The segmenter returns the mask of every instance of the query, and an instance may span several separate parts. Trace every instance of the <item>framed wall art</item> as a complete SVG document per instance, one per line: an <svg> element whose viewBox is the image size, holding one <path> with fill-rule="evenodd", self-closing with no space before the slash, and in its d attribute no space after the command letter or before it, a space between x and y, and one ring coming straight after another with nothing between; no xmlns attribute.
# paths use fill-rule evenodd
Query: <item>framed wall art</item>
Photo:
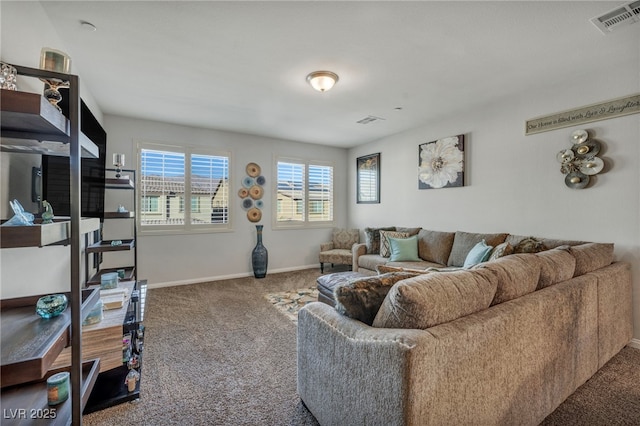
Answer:
<svg viewBox="0 0 640 426"><path fill-rule="evenodd" d="M435 141L424 143L419 145L418 169L418 189L432 189L450 187L459 187L464 186L464 135L459 135L442 138Z"/></svg>
<svg viewBox="0 0 640 426"><path fill-rule="evenodd" d="M380 153L368 155L357 158L357 203L380 203Z"/></svg>

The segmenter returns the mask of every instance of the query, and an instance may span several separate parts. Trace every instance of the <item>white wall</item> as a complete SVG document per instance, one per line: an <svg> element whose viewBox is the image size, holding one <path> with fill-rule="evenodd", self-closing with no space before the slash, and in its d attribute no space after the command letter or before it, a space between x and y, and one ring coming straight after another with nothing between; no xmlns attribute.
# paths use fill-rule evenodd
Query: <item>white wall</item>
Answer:
<svg viewBox="0 0 640 426"><path fill-rule="evenodd" d="M524 137L525 120L636 93L639 88L639 57L632 57L627 63L615 68L615 79L610 75L577 75L571 82L552 82L546 87L525 88L522 93L476 110L462 110L455 116L429 122L419 128L352 149L349 153L349 226L362 228L369 226L418 226L443 231L500 232L556 238L615 243L615 257L632 264L635 339L640 339L640 147L640 114L633 115L576 126ZM418 145L444 137L465 133L465 187L423 190L417 190ZM607 165L592 187L577 191L566 187L555 156L557 152L571 146L570 136L572 131L579 128L587 129L604 146L601 154ZM356 157L381 151L381 204L355 204L355 165Z"/></svg>
<svg viewBox="0 0 640 426"><path fill-rule="evenodd" d="M331 228L321 228L286 230L275 230L271 226L275 175L274 156L281 156L333 162L335 186L335 226L345 226L347 222L346 150L316 145L271 139L262 137L105 115L105 129L108 135L107 160L116 152L125 154L128 169L136 165L136 144L140 141L154 142L177 145L203 146L231 151L232 155L231 168L232 179L230 192L233 230L228 232L160 236L159 235L138 236L139 278L148 280L150 285L182 284L230 277L252 275L251 252L256 242L255 224L248 221L237 194L247 163L256 162L262 167L262 173L266 178L263 215L260 224L264 225L263 237L265 245L269 251L269 273L318 265L319 244L330 240ZM113 197L123 197L109 190L105 196L107 208L111 208L119 202ZM105 265L112 261L113 255L105 254ZM105 226L105 239L109 237L108 222Z"/></svg>
<svg viewBox="0 0 640 426"><path fill-rule="evenodd" d="M42 47L49 47L64 51L72 57L71 73L80 75L80 88L81 96L98 120L102 123L102 113L83 83L81 70L73 65L73 52L67 50L40 4L34 1L24 2L9 2L1 1L0 6L0 57L3 62L35 68L39 68L39 60ZM38 294L66 291L70 291L70 247L56 246L55 247L35 248L5 249L0 250L0 295L2 299ZM30 181L30 167L39 163L39 156L25 156L21 154L0 153L0 201L3 205L0 209L0 217L6 219L12 215L7 201L23 191L14 185L20 178L18 168L23 167L24 175ZM41 93L44 85L36 79L18 76L18 90ZM21 200L25 208L33 207L27 197ZM27 182L22 181L23 189L29 186Z"/></svg>

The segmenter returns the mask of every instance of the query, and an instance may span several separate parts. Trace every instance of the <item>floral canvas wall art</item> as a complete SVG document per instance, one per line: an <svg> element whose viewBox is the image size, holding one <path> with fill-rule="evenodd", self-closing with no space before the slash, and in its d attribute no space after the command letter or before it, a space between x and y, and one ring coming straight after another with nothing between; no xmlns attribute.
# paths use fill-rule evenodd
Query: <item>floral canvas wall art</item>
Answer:
<svg viewBox="0 0 640 426"><path fill-rule="evenodd" d="M430 189L450 187L459 187L464 186L464 135L456 135L421 144L419 146L418 189Z"/></svg>

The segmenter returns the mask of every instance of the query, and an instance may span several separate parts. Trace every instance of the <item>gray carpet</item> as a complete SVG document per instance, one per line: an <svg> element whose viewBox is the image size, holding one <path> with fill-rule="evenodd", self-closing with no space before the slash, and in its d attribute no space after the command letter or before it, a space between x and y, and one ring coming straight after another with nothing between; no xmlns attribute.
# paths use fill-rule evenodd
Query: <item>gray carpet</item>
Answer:
<svg viewBox="0 0 640 426"><path fill-rule="evenodd" d="M318 269L268 275L265 279L245 278L149 290L145 318L146 333L141 388L142 397L138 402L124 404L84 416L84 425L141 424L146 425L317 425L316 421L301 403L296 393L296 325L267 301L265 294L308 287L321 274ZM640 350L626 348L557 410L545 420L544 425L623 425L640 424Z"/></svg>

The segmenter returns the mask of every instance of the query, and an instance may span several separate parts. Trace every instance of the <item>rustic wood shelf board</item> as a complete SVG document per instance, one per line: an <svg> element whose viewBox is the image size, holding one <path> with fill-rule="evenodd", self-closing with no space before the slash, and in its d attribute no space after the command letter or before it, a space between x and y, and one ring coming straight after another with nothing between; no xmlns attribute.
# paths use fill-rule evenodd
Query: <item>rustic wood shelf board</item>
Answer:
<svg viewBox="0 0 640 426"><path fill-rule="evenodd" d="M32 226L4 226L0 227L0 248L6 248L31 247L41 247L57 243L65 243L69 238L71 233L70 222L68 219L56 219L52 224L42 224L37 222ZM99 218L89 218L81 220L81 232L88 232L99 229L100 223Z"/></svg>
<svg viewBox="0 0 640 426"><path fill-rule="evenodd" d="M19 425L32 424L55 425L68 425L71 420L71 396L64 402L53 407L48 406L47 388L46 379L56 373L70 370L68 369L56 369L48 372L41 380L17 385L3 389L1 395L4 416L1 425ZM82 409L85 407L98 376L100 361L96 359L83 363L82 370ZM41 419L35 419L29 414L40 415ZM46 419L44 415L55 413ZM70 384L70 395L72 385ZM55 411L51 411L52 407Z"/></svg>
<svg viewBox="0 0 640 426"><path fill-rule="evenodd" d="M121 282L130 281L134 279L135 266L127 266L125 267L111 268L107 268L99 270L96 274L87 281L87 285L99 285L101 282L101 275L106 273L113 272L117 272L120 268L125 270L124 278L118 280Z"/></svg>
<svg viewBox="0 0 640 426"><path fill-rule="evenodd" d="M131 250L135 244L135 240L131 239L123 239L121 245L111 245L111 240L104 240L97 243L91 245L87 247L86 251L90 253L100 252L117 251L124 251Z"/></svg>
<svg viewBox="0 0 640 426"><path fill-rule="evenodd" d="M129 212L104 212L104 215L105 219L128 219L133 218L135 217L135 213L131 211L127 211Z"/></svg>
<svg viewBox="0 0 640 426"><path fill-rule="evenodd" d="M105 178L105 187L111 189L134 189L134 184L132 180L128 178Z"/></svg>
<svg viewBox="0 0 640 426"><path fill-rule="evenodd" d="M5 387L19 383L41 379L67 344L69 327L71 323L71 313L69 307L57 317L44 319L37 315L35 311L35 304L40 296L3 300L0 311L2 343L0 350L1 354L1 387ZM83 290L82 318L84 318L99 299L99 291L91 290ZM71 296L66 292L68 298Z"/></svg>

